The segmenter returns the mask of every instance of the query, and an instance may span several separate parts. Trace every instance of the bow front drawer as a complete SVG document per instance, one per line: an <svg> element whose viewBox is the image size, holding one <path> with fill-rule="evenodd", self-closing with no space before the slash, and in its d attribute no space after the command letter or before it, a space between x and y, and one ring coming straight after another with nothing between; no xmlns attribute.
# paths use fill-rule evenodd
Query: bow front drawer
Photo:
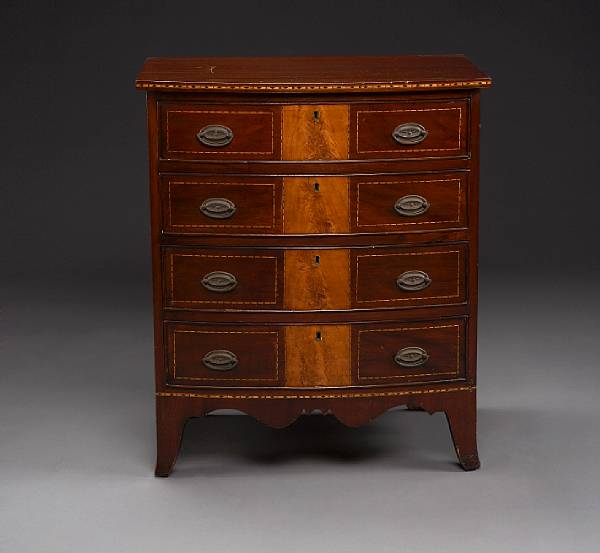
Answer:
<svg viewBox="0 0 600 553"><path fill-rule="evenodd" d="M358 233L403 232L458 228L467 228L468 174L463 172L411 175L386 175L350 177L351 206L353 211L351 219L352 231Z"/></svg>
<svg viewBox="0 0 600 553"><path fill-rule="evenodd" d="M161 124L161 158L166 159L199 160L228 160L245 159L272 160L280 158L281 146L281 125L279 107L249 105L249 106L185 104L164 103L160 106Z"/></svg>
<svg viewBox="0 0 600 553"><path fill-rule="evenodd" d="M452 101L426 101L400 102L392 104L353 104L351 108L350 157L358 159L433 158L464 157L469 154L468 122L469 118L469 100Z"/></svg>
<svg viewBox="0 0 600 553"><path fill-rule="evenodd" d="M274 327L230 327L176 324L167 323L165 327L168 358L166 380L168 385L193 387L198 386L256 386L260 385L273 386L280 384L283 374L283 329Z"/></svg>
<svg viewBox="0 0 600 553"><path fill-rule="evenodd" d="M219 177L184 175L168 175L161 178L162 213L162 230L166 233L186 234L191 233L246 234L277 234L281 232L282 177L234 177L226 175Z"/></svg>
<svg viewBox="0 0 600 553"><path fill-rule="evenodd" d="M466 283L467 247L463 244L448 246L422 247L409 249L391 248L383 248L376 252L369 251L364 253L360 251L353 252L353 277L354 305L358 308L410 307L428 305L458 304L466 301Z"/></svg>
<svg viewBox="0 0 600 553"><path fill-rule="evenodd" d="M353 340L356 345L353 383L358 385L412 383L451 380L465 378L465 352L466 336L465 321L461 319L451 319L446 321L419 323L382 323L366 325L356 325L353 329Z"/></svg>
<svg viewBox="0 0 600 553"><path fill-rule="evenodd" d="M261 250L229 249L223 250L203 249L167 248L164 253L165 295L165 307L175 309L214 309L259 310L278 309L282 307L283 283L283 252L276 250Z"/></svg>

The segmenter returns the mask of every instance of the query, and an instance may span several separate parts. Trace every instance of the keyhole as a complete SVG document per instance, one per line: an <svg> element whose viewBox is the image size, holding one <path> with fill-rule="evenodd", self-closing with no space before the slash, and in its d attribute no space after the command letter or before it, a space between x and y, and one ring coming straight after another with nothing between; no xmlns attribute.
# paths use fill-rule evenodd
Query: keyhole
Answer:
<svg viewBox="0 0 600 553"><path fill-rule="evenodd" d="M321 341L322 340L322 336L320 331L317 331L315 337L315 338L317 341Z"/></svg>
<svg viewBox="0 0 600 553"><path fill-rule="evenodd" d="M320 255L316 255L314 260L314 264L317 266L320 265Z"/></svg>
<svg viewBox="0 0 600 553"><path fill-rule="evenodd" d="M319 184L318 182L314 182L314 190L315 192L319 192Z"/></svg>
<svg viewBox="0 0 600 553"><path fill-rule="evenodd" d="M314 112L313 110L313 120L316 124L319 120L319 111L315 110Z"/></svg>

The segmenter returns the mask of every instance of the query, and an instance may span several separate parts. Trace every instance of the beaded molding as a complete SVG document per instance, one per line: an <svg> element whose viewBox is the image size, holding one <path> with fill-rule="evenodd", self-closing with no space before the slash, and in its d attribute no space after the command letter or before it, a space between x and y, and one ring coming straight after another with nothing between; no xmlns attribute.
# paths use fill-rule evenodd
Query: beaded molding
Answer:
<svg viewBox="0 0 600 553"><path fill-rule="evenodd" d="M156 392L156 397L177 397L211 399L300 399L330 399L353 398L382 397L393 397L409 395L416 395L467 391L471 392L476 390L476 386L465 386L461 387L436 389L418 390L408 390L385 392L368 392L316 394L277 394L261 395L255 394L251 395L245 394L221 394L181 392Z"/></svg>
<svg viewBox="0 0 600 553"><path fill-rule="evenodd" d="M406 89L424 90L429 89L468 88L490 87L492 80L476 80L474 81L461 81L430 83L382 83L348 84L330 84L296 85L292 84L280 85L258 85L191 83L170 83L164 82L160 83L144 81L136 81L136 88L164 90L176 89L185 90L221 90L270 91L321 91L334 90L338 91L351 90L383 90Z"/></svg>

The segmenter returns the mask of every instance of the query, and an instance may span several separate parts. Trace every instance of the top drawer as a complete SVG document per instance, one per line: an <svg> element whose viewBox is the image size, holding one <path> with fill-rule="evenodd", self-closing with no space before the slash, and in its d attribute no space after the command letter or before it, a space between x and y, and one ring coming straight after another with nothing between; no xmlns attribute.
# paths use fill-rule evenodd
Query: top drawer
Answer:
<svg viewBox="0 0 600 553"><path fill-rule="evenodd" d="M390 103L347 103L270 105L212 104L160 102L161 158L177 160L312 161L453 158L469 156L469 99L451 100L415 100Z"/></svg>
<svg viewBox="0 0 600 553"><path fill-rule="evenodd" d="M434 158L467 156L469 152L468 136L469 100L448 101L417 101L382 104L352 105L350 116L350 156L356 159Z"/></svg>
<svg viewBox="0 0 600 553"><path fill-rule="evenodd" d="M281 143L279 106L248 106L233 105L173 104L167 103L161 105L161 158L166 159L193 159L204 160L246 159L269 160L280 159Z"/></svg>

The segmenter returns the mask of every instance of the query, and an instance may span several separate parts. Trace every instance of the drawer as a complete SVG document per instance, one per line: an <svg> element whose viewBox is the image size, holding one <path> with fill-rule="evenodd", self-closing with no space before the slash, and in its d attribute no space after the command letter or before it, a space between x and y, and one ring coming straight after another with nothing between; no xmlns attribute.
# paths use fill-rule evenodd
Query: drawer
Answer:
<svg viewBox="0 0 600 553"><path fill-rule="evenodd" d="M464 319L452 319L437 322L417 323L383 323L353 326L354 358L353 384L359 385L378 384L416 383L462 379L465 378L466 326Z"/></svg>
<svg viewBox="0 0 600 553"><path fill-rule="evenodd" d="M266 160L281 159L281 125L280 108L276 106L195 104L196 103L161 103L160 107L161 135L161 155L162 159L221 160L249 159Z"/></svg>
<svg viewBox="0 0 600 553"><path fill-rule="evenodd" d="M183 175L166 175L161 178L162 232L167 233L272 234L277 234L281 232L282 179L278 177L203 177Z"/></svg>
<svg viewBox="0 0 600 553"><path fill-rule="evenodd" d="M458 304L466 301L466 279L467 245L458 245L411 248L383 248L374 250L354 250L351 254L353 302L356 308L375 308L408 307L427 305Z"/></svg>
<svg viewBox="0 0 600 553"><path fill-rule="evenodd" d="M469 154L468 126L469 122L469 101L466 99L450 101L420 101L389 103L357 104L351 105L350 158L363 159L427 158L454 157L463 157Z"/></svg>
<svg viewBox="0 0 600 553"><path fill-rule="evenodd" d="M453 173L401 176L389 175L350 177L351 231L357 233L402 232L467 228L468 173Z"/></svg>
<svg viewBox="0 0 600 553"><path fill-rule="evenodd" d="M223 234L236 235L259 234L311 234L386 233L467 228L468 172L451 172L434 174L360 176L350 177L342 175L286 176L212 176L165 174L160 178L162 232L168 234Z"/></svg>
<svg viewBox="0 0 600 553"><path fill-rule="evenodd" d="M214 326L165 323L165 337L167 345L166 381L168 385L192 387L199 386L275 386L281 384L283 373L283 328L263 326L252 327L234 326Z"/></svg>
<svg viewBox="0 0 600 553"><path fill-rule="evenodd" d="M166 350L166 370L165 378L167 386L195 387L212 386L252 387L256 386L293 388L367 386L437 382L466 379L466 321L462 317L441 321L334 324L264 325L211 325L203 323L165 322L164 327Z"/></svg>
<svg viewBox="0 0 600 553"><path fill-rule="evenodd" d="M277 249L231 248L214 249L165 247L163 252L164 286L164 304L167 309L218 310L272 310L311 311L413 307L464 303L466 299L466 267L468 252L465 244L446 246L403 248L394 247L368 248Z"/></svg>
<svg viewBox="0 0 600 553"><path fill-rule="evenodd" d="M282 250L236 249L165 248L163 255L165 291L164 303L166 308L186 309L246 309L255 310L278 309L282 306L283 272L281 268L283 261L283 254Z"/></svg>

